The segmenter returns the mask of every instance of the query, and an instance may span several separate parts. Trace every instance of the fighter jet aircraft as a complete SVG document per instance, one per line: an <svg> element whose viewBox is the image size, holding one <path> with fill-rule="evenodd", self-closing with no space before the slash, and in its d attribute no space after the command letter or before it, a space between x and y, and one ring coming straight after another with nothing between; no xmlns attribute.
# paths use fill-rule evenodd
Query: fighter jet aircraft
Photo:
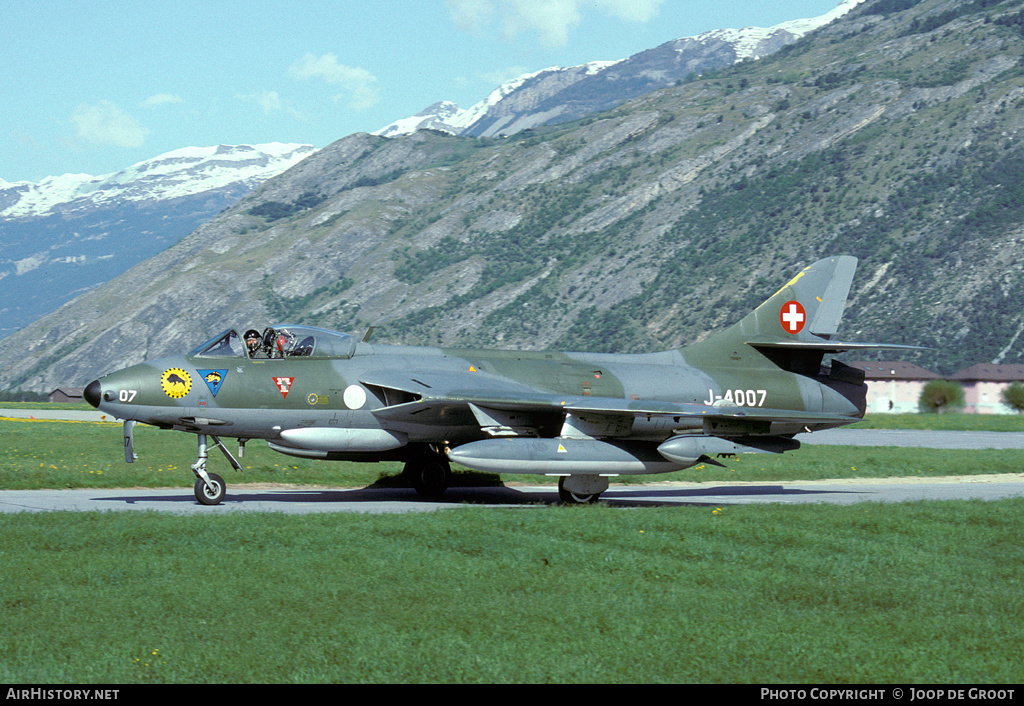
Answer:
<svg viewBox="0 0 1024 706"><path fill-rule="evenodd" d="M682 349L646 354L612 354L453 349L383 345L351 335L302 325L272 325L261 332L227 329L185 355L144 362L91 381L83 394L91 405L124 421L126 462L134 461L133 427L136 422L197 434L195 497L201 503L214 506L225 498L225 480L207 469L209 439L222 451L235 469L241 466L220 438L237 438L241 453L247 440L264 439L275 452L311 459L368 461L401 460L414 487L425 496L442 493L451 481L450 461L481 472L557 475L559 496L564 503L593 503L608 486L610 476L668 473L728 455L746 452L779 453L800 447L794 435L853 423L864 416L866 388L862 371L835 360L823 366L824 354L867 348L911 347L834 341L858 260L841 256L819 261L803 270L759 307L730 328Z"/></svg>

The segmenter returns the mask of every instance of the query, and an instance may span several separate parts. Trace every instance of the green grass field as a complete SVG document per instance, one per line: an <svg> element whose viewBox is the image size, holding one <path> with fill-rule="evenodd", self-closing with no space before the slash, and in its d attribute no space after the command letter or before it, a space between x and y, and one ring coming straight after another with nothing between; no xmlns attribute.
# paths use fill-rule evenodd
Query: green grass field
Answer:
<svg viewBox="0 0 1024 706"><path fill-rule="evenodd" d="M463 510L393 516L241 514L188 518L152 513L1 515L0 682L19 683L543 682L696 683L1020 683L1022 650L1024 500L845 505L656 508L624 511L601 506Z"/></svg>
<svg viewBox="0 0 1024 706"><path fill-rule="evenodd" d="M189 467L196 459L196 436L139 425L135 432L135 448L139 458L134 464L125 464L120 423L61 422L0 419L0 488L15 489L47 488L188 487L195 481ZM1024 456L1013 450L951 450L807 445L796 451L779 454L744 454L721 461L725 467L704 464L675 473L612 479L624 483L676 480L697 482L817 480L839 478L931 477L1024 472ZM248 443L241 473L233 470L217 449L210 450L210 469L221 474L230 487L242 483L277 483L339 487L362 487L377 482L394 482L401 471L400 463L367 464L313 461L284 456L271 451L262 440ZM457 471L456 483L498 482L497 477ZM541 476L505 475L503 482L555 483ZM233 453L232 440L225 440Z"/></svg>
<svg viewBox="0 0 1024 706"><path fill-rule="evenodd" d="M1019 683L1024 676L1019 654L1024 653L1024 499L853 505L752 505L663 508L560 507L476 508L381 516L343 513L302 516L263 513L183 517L152 512L0 514L0 682L52 684L371 682L598 683ZM136 432L137 464L124 464L119 424L0 421L0 488L62 487L191 486L195 437L140 426ZM1018 452L963 452L809 446L781 456L755 454L648 480L783 480L837 477L935 476L1024 472ZM210 462L228 481L357 486L399 473L398 465L314 463L280 456L253 441L239 475L216 453ZM508 480L541 481L535 476L509 476Z"/></svg>
<svg viewBox="0 0 1024 706"><path fill-rule="evenodd" d="M1024 432L1024 415L1018 414L1007 415L973 414L952 412L941 414L920 413L916 414L877 414L869 415L862 421L850 426L851 429L919 429L957 431L977 431Z"/></svg>

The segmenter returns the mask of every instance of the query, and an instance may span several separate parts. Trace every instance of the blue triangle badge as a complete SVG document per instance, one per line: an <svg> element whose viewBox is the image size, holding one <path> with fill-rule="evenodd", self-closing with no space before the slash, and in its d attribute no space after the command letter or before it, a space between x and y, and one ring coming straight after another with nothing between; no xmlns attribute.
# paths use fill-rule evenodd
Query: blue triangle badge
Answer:
<svg viewBox="0 0 1024 706"><path fill-rule="evenodd" d="M198 374L200 375L207 385L215 398L228 373L227 369L221 370L197 370Z"/></svg>

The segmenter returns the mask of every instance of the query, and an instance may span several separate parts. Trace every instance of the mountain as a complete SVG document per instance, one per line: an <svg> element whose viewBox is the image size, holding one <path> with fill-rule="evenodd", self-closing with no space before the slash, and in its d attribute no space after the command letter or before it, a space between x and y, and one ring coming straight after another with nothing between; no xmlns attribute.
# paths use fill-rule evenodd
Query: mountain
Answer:
<svg viewBox="0 0 1024 706"><path fill-rule="evenodd" d="M314 152L310 145L277 144L222 146L178 149L107 176L67 174L38 182L0 183L0 280L5 291L0 308L0 336L7 335L65 303L77 295L107 281L174 244L212 216L238 201L255 187Z"/></svg>
<svg viewBox="0 0 1024 706"><path fill-rule="evenodd" d="M835 9L820 17L788 21L770 28L721 29L669 42L619 61L597 61L568 68L554 67L523 75L500 86L481 102L465 111L449 100L435 103L414 116L396 121L372 133L387 137L409 134L421 129L435 129L466 136L489 137L514 134L522 130L579 119L614 107L625 101L674 84L691 76L723 68L745 60L754 60L771 54L808 33L845 15L864 0L844 0Z"/></svg>
<svg viewBox="0 0 1024 706"><path fill-rule="evenodd" d="M411 344L649 352L695 341L739 319L802 267L826 255L851 254L861 261L838 337L929 346L908 360L945 375L980 362L1024 363L1024 61L1024 4L1019 0L869 0L847 14L759 61L745 62L632 99L606 112L501 138L471 138L428 129L394 139L362 133L342 138L276 176L169 248L0 341L0 389L43 390L84 383L108 370L192 347L229 326L258 328L285 320L359 332L375 324L374 340Z"/></svg>

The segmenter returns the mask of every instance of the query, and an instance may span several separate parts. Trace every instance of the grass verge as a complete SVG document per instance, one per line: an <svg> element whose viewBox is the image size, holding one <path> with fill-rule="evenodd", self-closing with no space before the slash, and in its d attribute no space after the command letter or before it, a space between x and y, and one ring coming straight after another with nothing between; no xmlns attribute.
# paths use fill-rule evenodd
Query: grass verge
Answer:
<svg viewBox="0 0 1024 706"><path fill-rule="evenodd" d="M842 505L653 508L630 512L599 506L503 510L466 508L436 513L392 516L240 514L193 518L147 513L63 513L0 515L0 681L8 683L564 682L801 683L1018 683L1024 678L1022 633L1024 500Z"/></svg>
<svg viewBox="0 0 1024 706"><path fill-rule="evenodd" d="M1007 415L973 414L951 412L940 414L927 413L907 414L881 414L867 415L864 420L848 427L855 429L907 429L949 431L984 431L1007 432L1024 432L1024 415L1018 414Z"/></svg>
<svg viewBox="0 0 1024 706"><path fill-rule="evenodd" d="M6 442L0 449L0 488L13 489L55 488L186 487L195 482L189 466L196 459L195 435L163 431L142 424L135 429L135 446L140 458L133 464L124 463L120 424L107 423L0 420L0 433ZM636 477L624 476L612 480L627 483L673 480L698 482L819 480L833 478L932 477L1024 472L1024 460L1017 450L958 450L882 447L807 446L785 454L745 454L721 460L725 467L703 464L675 473ZM231 469L219 452L211 448L210 469L222 474L229 486L241 483L274 483L344 487L363 487L374 483L395 481L402 468L400 463L365 464L306 460L284 456L271 451L262 440L249 443L240 473ZM493 476L457 472L456 484L470 485L498 480ZM501 477L506 482L555 483L554 479L510 474Z"/></svg>
<svg viewBox="0 0 1024 706"><path fill-rule="evenodd" d="M567 682L882 683L1020 683L1022 649L1024 499L1013 500L854 505L778 505L621 509L603 507L473 508L394 516L244 514L185 518L155 513L57 513L0 515L0 680L9 683ZM0 488L190 485L195 437L138 427L139 463L124 464L118 424L0 421ZM1023 472L1018 452L808 446L786 455L748 455L648 480L746 481ZM251 481L338 486L367 485L400 470L397 464L338 464L290 459L253 442L239 476L213 455L229 483Z"/></svg>

